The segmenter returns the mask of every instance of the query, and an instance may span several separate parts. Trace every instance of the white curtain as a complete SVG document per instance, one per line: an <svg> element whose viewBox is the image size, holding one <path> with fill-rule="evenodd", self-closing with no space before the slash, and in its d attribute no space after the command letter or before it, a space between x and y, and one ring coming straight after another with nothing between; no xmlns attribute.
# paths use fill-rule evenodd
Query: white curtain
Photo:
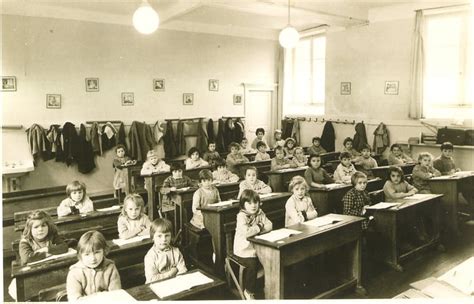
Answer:
<svg viewBox="0 0 474 304"><path fill-rule="evenodd" d="M424 20L423 11L419 10L416 13L414 34L413 41L412 57L411 68L411 89L409 111L409 118L416 119L422 118L423 89L423 74L424 52L424 48L423 44L424 40L423 33L423 28Z"/></svg>

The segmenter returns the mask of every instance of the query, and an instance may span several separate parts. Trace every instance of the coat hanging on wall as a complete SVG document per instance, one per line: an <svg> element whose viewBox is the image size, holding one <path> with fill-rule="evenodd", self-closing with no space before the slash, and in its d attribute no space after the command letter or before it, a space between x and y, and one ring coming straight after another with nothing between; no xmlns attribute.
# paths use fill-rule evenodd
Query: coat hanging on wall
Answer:
<svg viewBox="0 0 474 304"><path fill-rule="evenodd" d="M335 131L333 126L331 122L326 122L325 127L324 125L323 131L321 137L321 146L328 152L334 152L335 150Z"/></svg>
<svg viewBox="0 0 474 304"><path fill-rule="evenodd" d="M78 166L78 171L85 174L91 172L96 166L94 160L94 154L91 142L87 137L86 132L86 128L84 124L81 124L79 133L78 144L77 159L76 159Z"/></svg>
<svg viewBox="0 0 474 304"><path fill-rule="evenodd" d="M353 138L353 148L360 152L363 146L368 144L365 125L362 121L361 123L357 123L355 126L355 130L356 132Z"/></svg>

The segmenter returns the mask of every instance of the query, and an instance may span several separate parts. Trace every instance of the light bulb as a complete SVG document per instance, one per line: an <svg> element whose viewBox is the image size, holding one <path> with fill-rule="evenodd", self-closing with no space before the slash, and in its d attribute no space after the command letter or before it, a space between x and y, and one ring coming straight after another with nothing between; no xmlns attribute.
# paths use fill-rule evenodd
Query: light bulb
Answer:
<svg viewBox="0 0 474 304"><path fill-rule="evenodd" d="M297 30L289 25L281 31L279 35L279 41L281 46L285 48L290 48L288 49L294 48L297 44L299 40L299 34Z"/></svg>
<svg viewBox="0 0 474 304"><path fill-rule="evenodd" d="M141 33L147 35L155 32L159 25L159 17L157 13L148 3L144 2L135 12L133 16L133 24L136 30Z"/></svg>

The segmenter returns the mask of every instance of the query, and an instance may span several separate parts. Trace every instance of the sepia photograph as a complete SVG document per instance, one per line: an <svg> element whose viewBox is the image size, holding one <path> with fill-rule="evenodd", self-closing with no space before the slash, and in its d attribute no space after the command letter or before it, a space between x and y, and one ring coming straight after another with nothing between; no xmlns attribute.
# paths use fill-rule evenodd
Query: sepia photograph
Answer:
<svg viewBox="0 0 474 304"><path fill-rule="evenodd" d="M85 79L86 87L86 92L99 92L99 78L87 78Z"/></svg>
<svg viewBox="0 0 474 304"><path fill-rule="evenodd" d="M233 104L236 105L242 105L243 101L243 98L242 94L234 94L233 97Z"/></svg>
<svg viewBox="0 0 474 304"><path fill-rule="evenodd" d="M163 79L153 79L153 90L156 91L165 91L165 80Z"/></svg>
<svg viewBox="0 0 474 304"><path fill-rule="evenodd" d="M121 97L122 102L122 106L133 106L134 104L134 93L132 92L122 92Z"/></svg>
<svg viewBox="0 0 474 304"><path fill-rule="evenodd" d="M16 77L12 76L2 76L2 91L16 91L17 89Z"/></svg>
<svg viewBox="0 0 474 304"><path fill-rule="evenodd" d="M397 81L386 81L385 84L385 88L384 93L387 95L398 95L399 93L399 82Z"/></svg>
<svg viewBox="0 0 474 304"><path fill-rule="evenodd" d="M61 95L59 94L47 94L46 97L46 108L51 109L60 109L61 107Z"/></svg>
<svg viewBox="0 0 474 304"><path fill-rule="evenodd" d="M194 101L194 94L192 93L183 93L183 105L193 105Z"/></svg>

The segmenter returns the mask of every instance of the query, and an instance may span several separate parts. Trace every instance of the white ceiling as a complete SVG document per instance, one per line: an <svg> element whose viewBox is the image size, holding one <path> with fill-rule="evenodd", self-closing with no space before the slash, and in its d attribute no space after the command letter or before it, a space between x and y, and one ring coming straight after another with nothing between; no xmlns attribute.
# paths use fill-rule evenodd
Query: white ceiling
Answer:
<svg viewBox="0 0 474 304"><path fill-rule="evenodd" d="M159 14L161 21L161 28L186 31L203 32L259 38L270 39L276 39L279 31L287 25L288 1L284 0L148 0ZM2 14L7 14L46 17L106 23L130 25L133 13L140 4L142 0L2 0ZM325 24L335 28L342 28L360 25L368 23L370 10L377 9L393 5L401 5L428 2L424 0L414 0L410 1L394 0L361 1L357 0L291 0L291 24L299 30L303 30Z"/></svg>

